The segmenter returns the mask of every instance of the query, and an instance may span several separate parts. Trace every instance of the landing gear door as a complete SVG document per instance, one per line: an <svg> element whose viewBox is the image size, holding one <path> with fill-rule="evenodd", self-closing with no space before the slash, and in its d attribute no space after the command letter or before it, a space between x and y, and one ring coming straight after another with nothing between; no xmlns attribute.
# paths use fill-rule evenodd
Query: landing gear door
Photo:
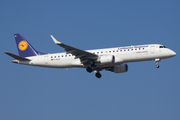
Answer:
<svg viewBox="0 0 180 120"><path fill-rule="evenodd" d="M151 46L150 49L151 53L154 54L155 50L155 46Z"/></svg>

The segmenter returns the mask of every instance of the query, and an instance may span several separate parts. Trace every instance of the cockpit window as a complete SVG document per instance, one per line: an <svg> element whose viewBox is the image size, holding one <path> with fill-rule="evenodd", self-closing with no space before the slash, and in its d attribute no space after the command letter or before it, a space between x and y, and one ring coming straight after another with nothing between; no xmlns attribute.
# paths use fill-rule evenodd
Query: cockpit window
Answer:
<svg viewBox="0 0 180 120"><path fill-rule="evenodd" d="M165 46L159 46L159 48L168 48Z"/></svg>

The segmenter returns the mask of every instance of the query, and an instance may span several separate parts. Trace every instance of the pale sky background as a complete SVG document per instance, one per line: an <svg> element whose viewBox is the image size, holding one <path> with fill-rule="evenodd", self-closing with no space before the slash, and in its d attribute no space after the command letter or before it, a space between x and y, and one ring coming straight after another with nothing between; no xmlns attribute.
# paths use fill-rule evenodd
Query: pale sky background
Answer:
<svg viewBox="0 0 180 120"><path fill-rule="evenodd" d="M180 0L128 0L124 1L118 0L62 0L33 0L29 1L23 0L1 0L0 5L0 54L1 58L0 69L0 120L121 120L180 120L180 72L179 68L180 64L179 50L180 40ZM17 48L15 42L14 33L21 33L31 44L37 50L46 53L64 52L64 49L54 44L50 36L51 34L58 40L72 46L83 50L103 48L156 43L165 45L176 52L177 56L172 58L163 60L159 63L160 69L155 68L155 61L128 63L129 67L129 72L116 74L108 71L102 71L102 79L97 79L93 73L87 73L85 69L77 68L73 68L68 70L64 69L43 68L14 64L10 61L13 59L2 52L7 51L18 55Z"/></svg>

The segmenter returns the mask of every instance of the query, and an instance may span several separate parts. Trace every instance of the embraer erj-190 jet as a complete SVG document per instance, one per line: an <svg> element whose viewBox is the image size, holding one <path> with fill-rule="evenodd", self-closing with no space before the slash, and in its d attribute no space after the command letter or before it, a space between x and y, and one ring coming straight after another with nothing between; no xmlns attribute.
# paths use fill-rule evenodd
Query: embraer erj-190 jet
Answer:
<svg viewBox="0 0 180 120"><path fill-rule="evenodd" d="M162 59L169 58L177 55L176 54L176 53L170 49L160 44L155 44L139 45L133 46L119 47L102 49L86 50L81 50L70 46L58 41L51 35L51 37L55 43L56 44L62 47L63 47L66 52L60 53L46 54L36 51L24 37L20 34L14 34L19 54L19 56L8 52L4 52L8 55L16 59L11 61L14 63L36 66L54 68L70 68L74 67L85 68L90 73L94 71L97 78L101 78L101 76L100 71L105 70L110 71L116 73L120 73L127 72L128 70L128 65L125 63L132 62L155 60L156 64L156 67L159 68L158 62Z"/></svg>

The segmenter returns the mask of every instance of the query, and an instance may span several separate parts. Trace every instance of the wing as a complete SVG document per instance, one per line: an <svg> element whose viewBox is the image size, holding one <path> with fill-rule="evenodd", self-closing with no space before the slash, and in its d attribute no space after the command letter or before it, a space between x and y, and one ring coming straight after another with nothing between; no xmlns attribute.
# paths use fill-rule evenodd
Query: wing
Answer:
<svg viewBox="0 0 180 120"><path fill-rule="evenodd" d="M55 43L56 44L64 48L67 53L70 53L74 55L75 56L77 56L74 58L79 58L80 59L82 64L87 64L91 62L92 61L96 60L98 57L98 55L90 53L90 52L85 51L72 47L58 41L51 35L51 37Z"/></svg>

